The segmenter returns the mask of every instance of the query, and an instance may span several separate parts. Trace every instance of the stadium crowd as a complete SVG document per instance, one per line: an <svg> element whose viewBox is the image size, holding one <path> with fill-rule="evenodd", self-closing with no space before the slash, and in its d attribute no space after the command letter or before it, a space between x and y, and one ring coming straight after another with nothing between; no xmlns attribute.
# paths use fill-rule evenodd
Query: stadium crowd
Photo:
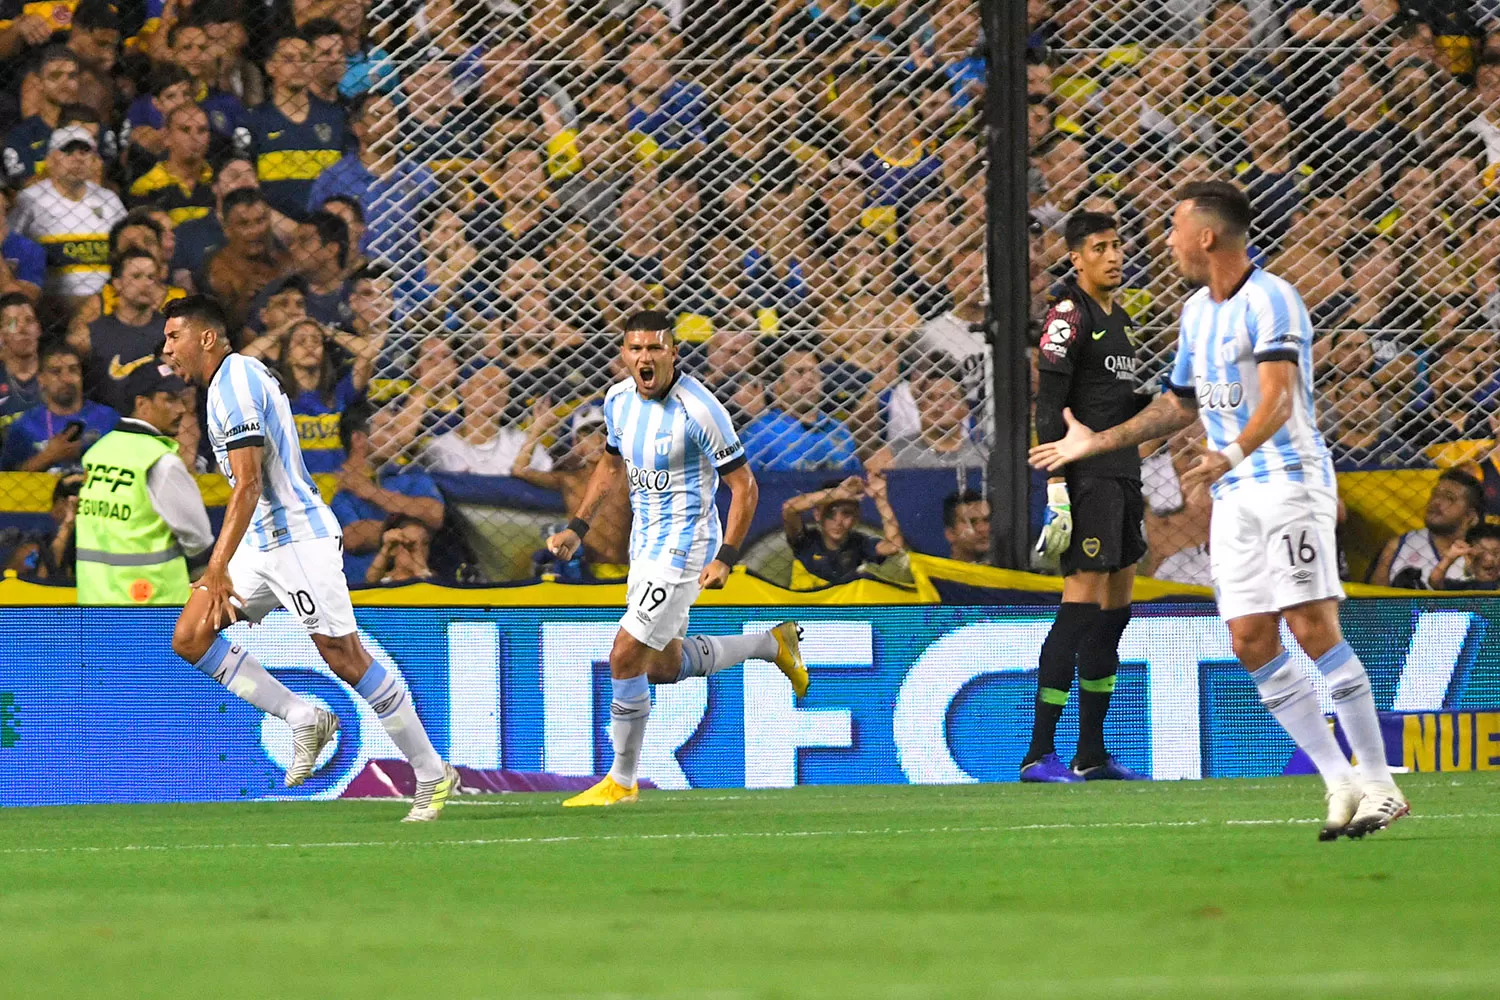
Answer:
<svg viewBox="0 0 1500 1000"><path fill-rule="evenodd" d="M984 319L983 55L978 4L965 0L536 0L65 0L43 5L0 2L0 130L7 191L0 287L0 411L5 469L69 470L120 408L116 385L160 346L163 304L190 290L213 292L241 328L236 346L277 369L288 388L310 471L337 476L353 578L374 582L435 571L448 514L429 471L509 475L565 493L597 453L597 400L612 380L622 318L645 308L673 316L685 366L729 406L755 469L852 475L875 497L889 468L954 469L954 492L943 509L953 554L978 559L985 546L951 540L955 526L979 521L967 473L986 464L989 417ZM1256 256L1300 286L1317 318L1319 375L1329 438L1346 466L1426 463L1439 445L1490 436L1494 325L1500 321L1500 215L1490 197L1500 177L1500 54L1484 41L1495 5L1434 2L1416 13L1387 0L1315 2L1029 2L1034 316L1067 269L1060 222L1079 206L1114 212L1130 247L1125 300L1139 324L1148 371L1167 363L1178 288L1162 243L1172 189L1187 178L1230 176L1249 188L1257 208ZM1162 451L1152 515L1197 531ZM185 421L178 441L202 472L212 464L197 420ZM618 563L619 539L592 539L591 559ZM1500 472L1485 469L1487 497L1500 496Z"/></svg>

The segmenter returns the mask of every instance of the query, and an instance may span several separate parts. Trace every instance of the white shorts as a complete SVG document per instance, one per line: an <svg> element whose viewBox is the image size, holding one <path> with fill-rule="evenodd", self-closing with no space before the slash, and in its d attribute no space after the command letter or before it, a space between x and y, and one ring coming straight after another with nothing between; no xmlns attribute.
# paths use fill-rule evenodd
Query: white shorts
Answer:
<svg viewBox="0 0 1500 1000"><path fill-rule="evenodd" d="M662 650L674 640L686 637L690 610L700 592L697 573L678 581L681 570L667 569L651 564L642 563L631 565L627 581L627 604L625 613L619 622L621 628L642 643L656 650Z"/></svg>
<svg viewBox="0 0 1500 1000"><path fill-rule="evenodd" d="M1335 490L1291 482L1241 484L1213 502L1210 532L1210 558L1212 575L1221 617L1226 621L1252 614L1272 613L1315 600L1345 597L1338 573L1336 532L1337 496Z"/></svg>
<svg viewBox="0 0 1500 1000"><path fill-rule="evenodd" d="M332 537L292 542L264 552L247 541L242 543L229 562L228 571L233 589L243 600L242 616L257 624L271 611L284 606L310 633L337 638L356 632L357 628L343 566L342 538Z"/></svg>

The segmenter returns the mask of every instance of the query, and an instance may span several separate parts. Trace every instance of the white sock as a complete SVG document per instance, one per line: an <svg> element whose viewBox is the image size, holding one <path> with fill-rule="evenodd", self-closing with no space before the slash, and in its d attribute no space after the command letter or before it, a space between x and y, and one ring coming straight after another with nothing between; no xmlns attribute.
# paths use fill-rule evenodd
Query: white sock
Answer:
<svg viewBox="0 0 1500 1000"><path fill-rule="evenodd" d="M375 711L385 729L410 763L417 781L434 781L442 778L444 771L442 762L432 745L418 714L403 676L395 666L388 669L373 660L354 689Z"/></svg>
<svg viewBox="0 0 1500 1000"><path fill-rule="evenodd" d="M1271 661L1250 674L1259 689L1262 702L1295 742L1310 758L1330 789L1343 779L1354 777L1354 769L1340 749L1320 710L1317 695L1307 675L1289 661L1289 654L1284 650Z"/></svg>
<svg viewBox="0 0 1500 1000"><path fill-rule="evenodd" d="M682 643L682 662L678 681L693 677L706 677L752 658L773 661L777 651L776 639L770 632L741 635L711 636L690 636Z"/></svg>
<svg viewBox="0 0 1500 1000"><path fill-rule="evenodd" d="M312 725L316 720L315 708L276 679L242 646L232 644L224 636L219 636L204 656L194 666L246 702L295 726Z"/></svg>
<svg viewBox="0 0 1500 1000"><path fill-rule="evenodd" d="M651 706L649 686L645 675L629 678L612 680L613 695L611 709L610 737L614 750L614 759L608 775L616 782L626 788L634 787L641 750Z"/></svg>
<svg viewBox="0 0 1500 1000"><path fill-rule="evenodd" d="M1316 664L1330 686L1338 719L1357 761L1360 774L1371 783L1393 784L1386 756L1385 745L1367 673L1358 657L1346 642L1342 641L1317 659Z"/></svg>

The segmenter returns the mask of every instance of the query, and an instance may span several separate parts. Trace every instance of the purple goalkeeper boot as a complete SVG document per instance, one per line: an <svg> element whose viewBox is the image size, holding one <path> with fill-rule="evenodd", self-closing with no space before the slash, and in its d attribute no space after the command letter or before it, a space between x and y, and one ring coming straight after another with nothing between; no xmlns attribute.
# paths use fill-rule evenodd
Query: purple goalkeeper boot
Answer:
<svg viewBox="0 0 1500 1000"><path fill-rule="evenodd" d="M1087 781L1105 780L1124 781L1147 781L1152 780L1147 776L1136 772L1120 763L1112 756L1107 756L1104 763L1094 766L1080 768L1075 765L1071 770L1081 779Z"/></svg>
<svg viewBox="0 0 1500 1000"><path fill-rule="evenodd" d="M1079 783L1086 779L1075 773L1061 762L1056 753L1052 752L1028 764L1022 766L1019 776L1021 782L1046 783Z"/></svg>

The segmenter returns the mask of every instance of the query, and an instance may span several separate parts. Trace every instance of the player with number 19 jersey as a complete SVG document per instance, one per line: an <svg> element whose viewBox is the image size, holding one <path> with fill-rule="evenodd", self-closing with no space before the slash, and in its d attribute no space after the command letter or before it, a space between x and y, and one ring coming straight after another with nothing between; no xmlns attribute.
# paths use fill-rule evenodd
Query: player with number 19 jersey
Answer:
<svg viewBox="0 0 1500 1000"><path fill-rule="evenodd" d="M694 580L715 556L723 538L715 500L721 476L746 464L745 452L726 410L703 384L688 374L679 374L661 398L642 398L630 377L610 387L603 406L606 423L606 449L625 461L633 518L630 548L632 577L648 568L654 577L671 582Z"/></svg>

